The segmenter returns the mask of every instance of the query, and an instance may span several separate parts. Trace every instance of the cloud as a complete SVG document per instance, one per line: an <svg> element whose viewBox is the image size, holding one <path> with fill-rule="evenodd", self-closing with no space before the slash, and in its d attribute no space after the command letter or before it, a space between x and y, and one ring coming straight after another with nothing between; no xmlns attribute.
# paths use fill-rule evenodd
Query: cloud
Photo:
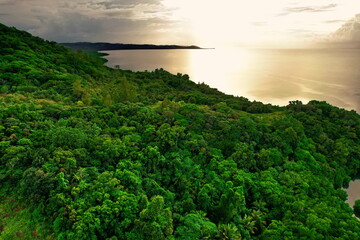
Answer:
<svg viewBox="0 0 360 240"><path fill-rule="evenodd" d="M313 30L301 29L288 29L288 31L291 35L300 39L307 40L312 40L317 38L318 37L319 37L317 33L316 34Z"/></svg>
<svg viewBox="0 0 360 240"><path fill-rule="evenodd" d="M89 41L101 41L131 43L150 43L159 36L158 31L163 28L167 30L167 25L160 19L151 19L134 21L130 19L111 19L107 18L101 19L93 19L83 15L70 14L70 15L65 16L64 20L60 21L55 20L49 23L49 27L40 28L30 31L34 34L43 36L48 39L54 39L60 42Z"/></svg>
<svg viewBox="0 0 360 240"><path fill-rule="evenodd" d="M2 6L7 5L15 5L17 1L18 2L19 1L15 0L11 1L13 0L0 0L0 3Z"/></svg>
<svg viewBox="0 0 360 240"><path fill-rule="evenodd" d="M49 40L54 40L60 42L87 41L100 41L134 43L149 43L170 44L192 40L188 33L179 31L180 27L178 22L170 19L170 10L163 6L162 0L93 0L89 1L81 0L65 0L61 1L53 0L49 0L45 1L41 0L0 0L0 22L10 26L13 26Z"/></svg>
<svg viewBox="0 0 360 240"><path fill-rule="evenodd" d="M313 13L329 11L337 7L339 5L337 4L327 4L329 5L317 6L313 6L295 7L289 7L283 8L282 12L277 15L279 16L285 16L294 13L299 13L308 12Z"/></svg>
<svg viewBox="0 0 360 240"><path fill-rule="evenodd" d="M159 5L161 4L161 0L110 0L108 1L90 1L89 0L88 5L95 7L103 7L107 9L122 8L129 8L133 7L137 5L145 5L143 4L150 5Z"/></svg>
<svg viewBox="0 0 360 240"><path fill-rule="evenodd" d="M322 1L322 5L312 0L275 0L271 1L255 0L246 4L237 0L226 0L226 4L218 0L210 1L202 0L65 0L0 0L0 22L27 31L44 38L57 41L105 41L131 43L184 44L213 45L222 42L237 42L270 41L277 42L281 40L288 42L293 39L299 39L300 29L307 29L314 32L327 33L334 30L338 19L347 19L349 12L355 11L358 0L349 0L345 3L339 0L329 1ZM287 31L291 28L299 31Z"/></svg>
<svg viewBox="0 0 360 240"><path fill-rule="evenodd" d="M335 20L331 20L323 21L323 23L329 24L333 24L336 23L334 24L346 22L347 21L343 20L337 19Z"/></svg>
<svg viewBox="0 0 360 240"><path fill-rule="evenodd" d="M252 26L259 27L266 26L269 24L267 22L263 21L259 22L252 22L250 23Z"/></svg>

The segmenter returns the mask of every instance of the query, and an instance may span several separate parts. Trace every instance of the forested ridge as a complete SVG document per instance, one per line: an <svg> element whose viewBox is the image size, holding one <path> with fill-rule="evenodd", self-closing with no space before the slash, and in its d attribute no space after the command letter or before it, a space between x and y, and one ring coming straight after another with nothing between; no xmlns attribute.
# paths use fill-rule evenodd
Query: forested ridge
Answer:
<svg viewBox="0 0 360 240"><path fill-rule="evenodd" d="M196 84L185 74L174 75L160 69L150 72L134 72L108 68L103 65L104 60L79 52L74 53L62 46L0 24L0 239L155 239L350 239L360 239L360 221L353 216L353 210L346 202L347 194L342 188L359 175L360 161L360 117L356 112L337 108L324 102L310 101L307 105L295 100L285 107L278 107L224 94L202 83Z"/></svg>
<svg viewBox="0 0 360 240"><path fill-rule="evenodd" d="M82 50L88 52L94 51L117 50L140 50L138 49L148 50L153 49L151 50L157 49L161 50L170 49L201 49L200 47L192 45L191 46L171 45L165 45L143 44L129 44L117 43L95 42L97 43L89 42L76 42L74 43L60 43L60 45L64 45L62 46L68 47L74 50Z"/></svg>

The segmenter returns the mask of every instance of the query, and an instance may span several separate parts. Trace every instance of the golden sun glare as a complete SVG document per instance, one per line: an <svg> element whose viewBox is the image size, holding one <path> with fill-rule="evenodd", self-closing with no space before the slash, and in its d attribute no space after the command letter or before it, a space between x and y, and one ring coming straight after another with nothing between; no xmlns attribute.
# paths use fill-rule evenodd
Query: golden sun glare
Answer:
<svg viewBox="0 0 360 240"><path fill-rule="evenodd" d="M326 5L307 0L299 1L277 0L270 1L256 0L249 1L237 0L224 0L220 1L216 0L164 0L163 4L171 10L173 19L182 21L186 26L187 30L192 32L196 42L203 45L210 46L220 44L237 44L246 43L251 45L268 44L276 45L304 43L306 41L311 40L313 36L330 33L339 27L335 24L329 24L330 19L347 19L353 16L357 11L354 7L355 1L351 1L339 4L329 4L335 8L322 10L320 9ZM319 11L311 11L312 8L315 9L319 8Z"/></svg>

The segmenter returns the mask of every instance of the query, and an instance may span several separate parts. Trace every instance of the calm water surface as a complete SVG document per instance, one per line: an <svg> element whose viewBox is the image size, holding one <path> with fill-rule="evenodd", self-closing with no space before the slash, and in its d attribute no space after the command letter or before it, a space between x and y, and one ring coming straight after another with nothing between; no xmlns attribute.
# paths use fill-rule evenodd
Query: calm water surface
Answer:
<svg viewBox="0 0 360 240"><path fill-rule="evenodd" d="M153 70L157 68L162 68L174 74L179 73L188 74L193 82L203 82L228 94L247 97L251 100L256 100L277 105L287 105L290 100L301 100L305 102L313 99L325 101L342 108L353 109L360 112L360 49L314 49L268 50L229 48L222 49L200 50L126 50L104 51L111 55L104 57L108 60L107 65L113 67L119 64L120 68L136 71Z"/></svg>

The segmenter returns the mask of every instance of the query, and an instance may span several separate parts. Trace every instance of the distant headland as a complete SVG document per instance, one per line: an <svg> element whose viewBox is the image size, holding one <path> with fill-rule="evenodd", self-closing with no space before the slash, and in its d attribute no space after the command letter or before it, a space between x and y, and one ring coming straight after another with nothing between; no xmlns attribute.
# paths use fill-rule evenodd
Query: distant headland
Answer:
<svg viewBox="0 0 360 240"><path fill-rule="evenodd" d="M114 43L98 42L94 43L90 42L77 42L73 43L60 43L60 44L73 50L81 50L89 52L94 51L118 50L155 50L160 49L158 50L165 49L205 49L198 46L192 45L188 46L174 45L165 45L143 44L132 44Z"/></svg>

